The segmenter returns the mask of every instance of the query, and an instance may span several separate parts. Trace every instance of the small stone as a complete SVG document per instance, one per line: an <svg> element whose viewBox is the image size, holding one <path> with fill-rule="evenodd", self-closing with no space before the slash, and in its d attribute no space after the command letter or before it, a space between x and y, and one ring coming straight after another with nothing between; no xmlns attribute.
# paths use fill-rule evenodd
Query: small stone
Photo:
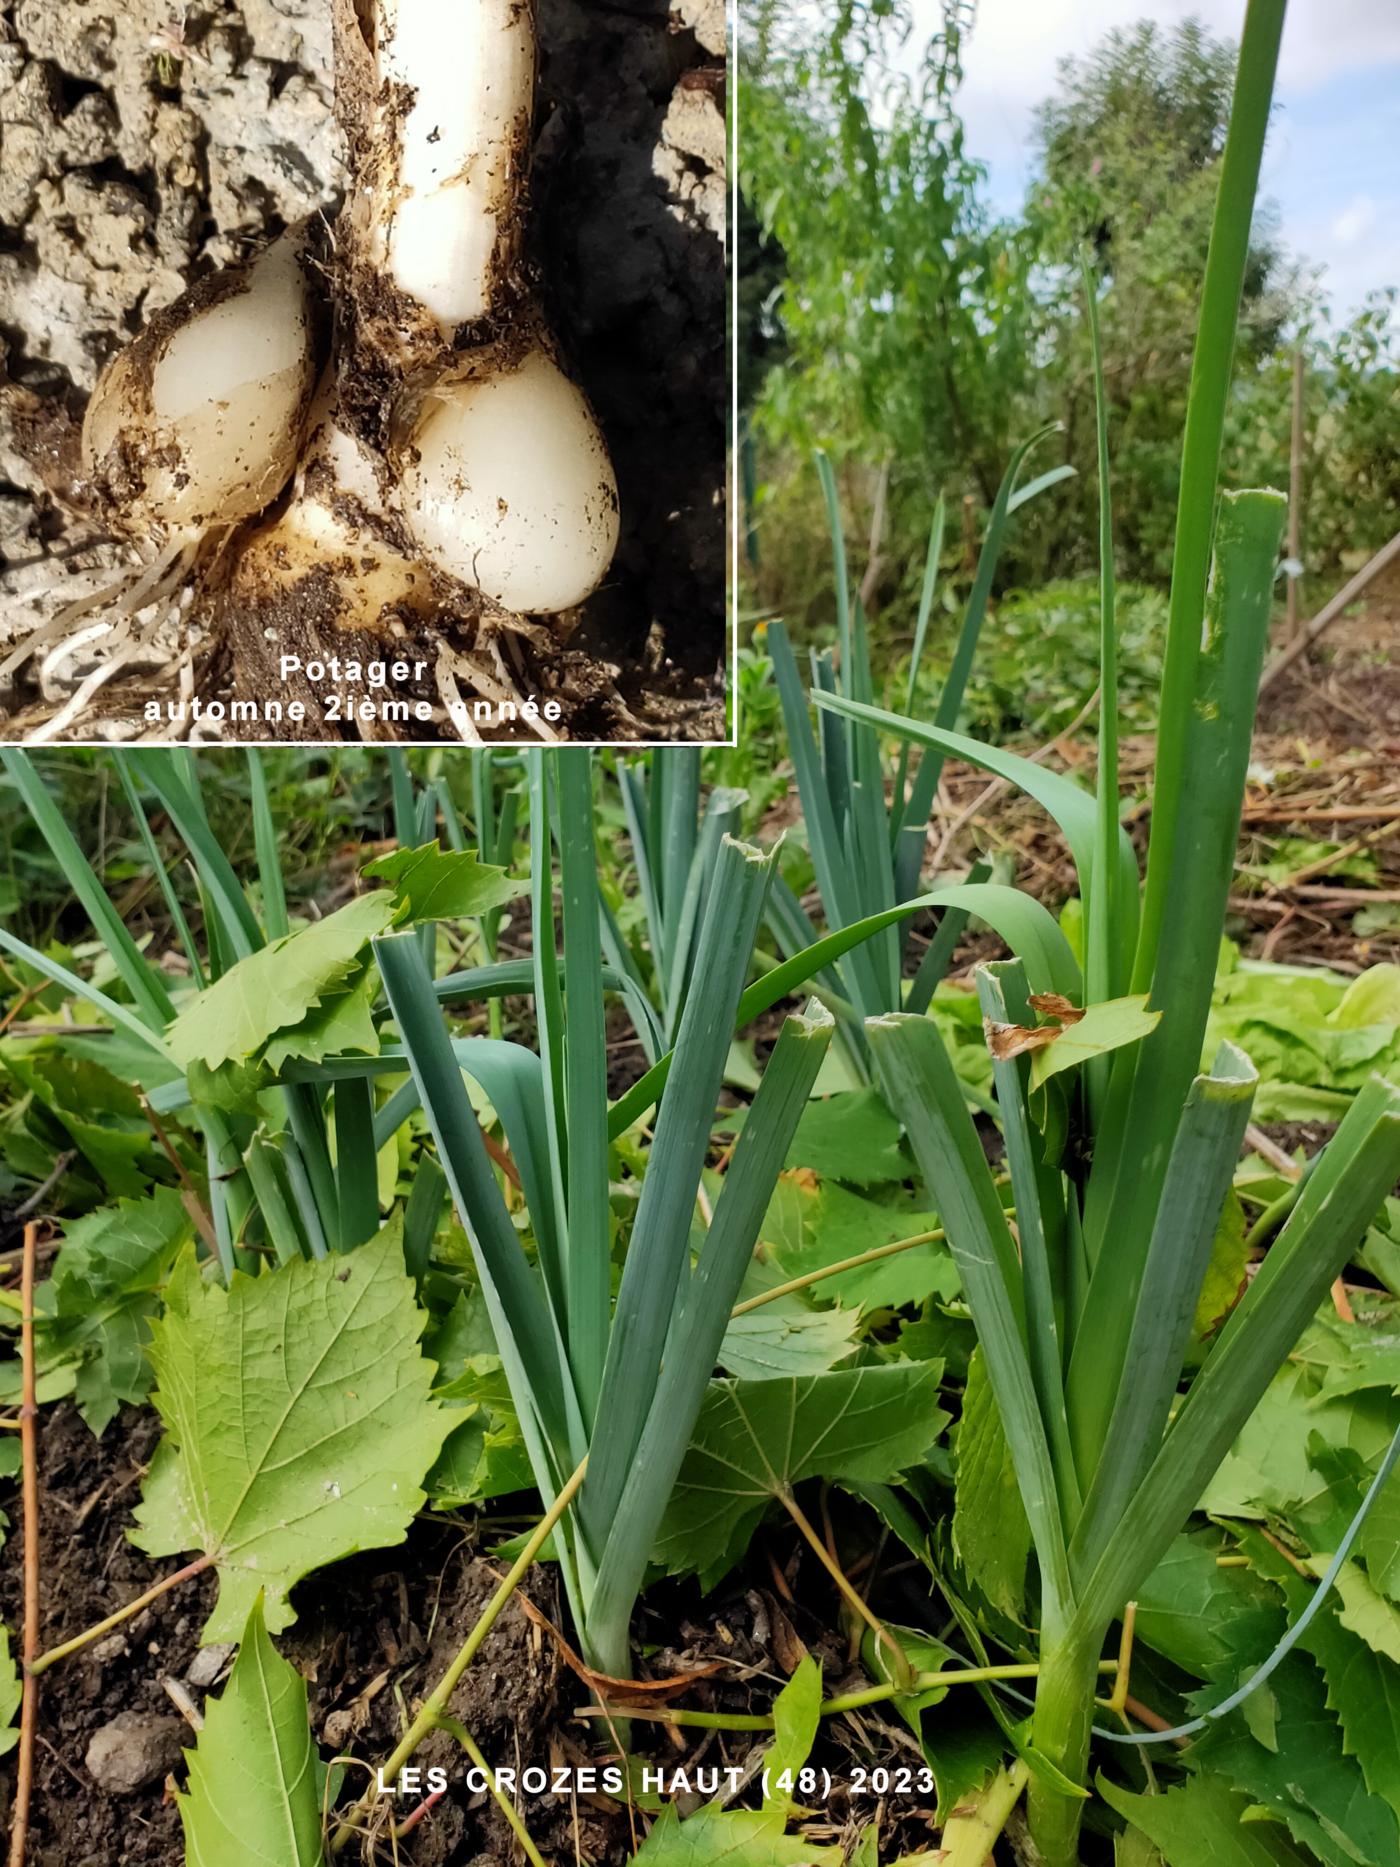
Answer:
<svg viewBox="0 0 1400 1867"><path fill-rule="evenodd" d="M90 1656L93 1661L101 1665L108 1664L126 1654L129 1650L127 1638L122 1633L113 1633L94 1646Z"/></svg>
<svg viewBox="0 0 1400 1867"><path fill-rule="evenodd" d="M179 1764L187 1728L181 1719L140 1712L124 1712L93 1735L85 1757L86 1767L98 1786L110 1794L131 1794L155 1782Z"/></svg>
<svg viewBox="0 0 1400 1867"><path fill-rule="evenodd" d="M201 1648L184 1675L189 1686L207 1689L215 1683L235 1649L232 1644L217 1644Z"/></svg>

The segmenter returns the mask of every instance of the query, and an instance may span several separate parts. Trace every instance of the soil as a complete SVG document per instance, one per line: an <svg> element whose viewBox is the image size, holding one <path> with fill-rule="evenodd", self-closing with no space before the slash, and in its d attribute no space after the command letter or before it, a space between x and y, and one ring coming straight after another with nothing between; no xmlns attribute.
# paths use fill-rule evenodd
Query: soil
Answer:
<svg viewBox="0 0 1400 1867"><path fill-rule="evenodd" d="M324 1755L351 1754L377 1766L401 1735L403 1717L436 1681L474 1623L504 1567L481 1553L483 1525L423 1517L402 1548L367 1553L314 1576L296 1590L297 1621L277 1642L308 1680L311 1719ZM174 1794L182 1768L127 1794L105 1793L94 1781L87 1760L92 1739L118 1719L169 1720L176 1712L164 1681L182 1684L196 1709L227 1675L228 1653L199 1647L199 1632L217 1585L207 1574L180 1585L94 1648L50 1668L42 1683L29 1859L33 1867L182 1867L185 1852ZM636 1631L649 1678L714 1668L683 1694L688 1706L742 1712L765 1709L807 1649L817 1653L832 1692L869 1684L835 1631L831 1586L790 1530L776 1525L759 1537L743 1569L703 1604L692 1586L651 1590ZM40 1412L43 1642L47 1647L104 1617L180 1565L151 1563L125 1541L133 1506L160 1429L153 1411L127 1408L99 1442L66 1402ZM597 1725L574 1715L589 1696L548 1631L513 1602L497 1622L459 1688L452 1707L489 1758L518 1768L601 1761L607 1749ZM521 1813L545 1858L623 1867L648 1824L644 1813L602 1797L521 1800ZM403 1867L514 1867L520 1857L496 1804L460 1782L397 1849ZM805 1830L813 1841L839 1842L854 1812L839 1783L852 1762L918 1765L910 1736L879 1705L825 1726L814 1761L838 1779L832 1800ZM633 1750L667 1769L756 1763L761 1740L744 1733L681 1731L673 1742L640 1721L634 1727ZM881 1817L891 1855L932 1845L932 1809L913 1796ZM7 1483L3 1501L13 1524L0 1566L0 1612L12 1630L21 1624L20 1509ZM908 1621L928 1612L928 1602L892 1567L885 1609ZM540 1565L526 1579L529 1599L553 1623L562 1619L550 1568ZM447 1738L435 1738L416 1759L461 1774L460 1756ZM14 1753L0 1765L0 1827L8 1822ZM392 1858L383 1836L373 1852L349 1850L346 1860ZM677 1797L683 1814L704 1797ZM489 1540L517 1525L498 1521Z"/></svg>
<svg viewBox="0 0 1400 1867"><path fill-rule="evenodd" d="M541 67L529 241L548 316L604 427L619 481L624 531L611 574L564 639L527 635L518 651L533 692L560 700L572 738L697 738L723 735L726 390L724 7L716 0L635 0L626 6L538 0ZM23 420L78 416L106 359L189 283L248 255L287 225L334 204L343 176L331 101L330 0L0 0L0 360L11 384L42 398ZM0 650L102 576L68 585L70 572L113 574L130 560L42 490L12 399L8 437L0 391ZM133 674L105 688L70 737L131 738L141 727L138 701L156 693L193 633L202 698L227 697L238 688L237 643L217 640L199 617L175 615ZM58 707L90 667L74 655L0 703L27 723Z"/></svg>

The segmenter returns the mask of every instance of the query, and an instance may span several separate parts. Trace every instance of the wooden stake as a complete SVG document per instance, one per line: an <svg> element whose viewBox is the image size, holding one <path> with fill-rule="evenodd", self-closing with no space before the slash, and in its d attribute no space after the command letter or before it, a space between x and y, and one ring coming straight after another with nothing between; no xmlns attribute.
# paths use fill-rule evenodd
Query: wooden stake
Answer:
<svg viewBox="0 0 1400 1867"><path fill-rule="evenodd" d="M1289 559L1301 562L1302 543L1301 520L1302 496L1302 465L1304 434L1304 361L1301 346L1294 351L1292 381L1292 410L1287 551ZM1297 637L1300 626L1300 575L1289 575L1287 579L1287 638L1290 643Z"/></svg>
<svg viewBox="0 0 1400 1867"><path fill-rule="evenodd" d="M1397 532L1348 582L1275 658L1264 671L1260 683L1261 692L1310 646L1378 576L1400 557L1400 532Z"/></svg>

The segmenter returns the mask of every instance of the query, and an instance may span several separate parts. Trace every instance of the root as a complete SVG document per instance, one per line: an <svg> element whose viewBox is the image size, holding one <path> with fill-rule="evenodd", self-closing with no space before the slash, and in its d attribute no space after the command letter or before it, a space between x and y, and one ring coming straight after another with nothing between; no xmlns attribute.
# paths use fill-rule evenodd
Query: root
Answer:
<svg viewBox="0 0 1400 1867"><path fill-rule="evenodd" d="M174 602L185 589L204 551L204 541L179 538L169 541L150 562L132 566L125 574L59 609L49 621L37 629L0 664L0 685L7 683L24 663L41 654L36 680L45 701L53 705L60 697L54 691L59 668L94 644L104 643L99 662L66 698L56 713L24 735L23 743L36 746L53 742L80 717L94 694L151 647ZM73 633L73 623L99 609L107 612L97 621ZM135 626L142 614L150 618L139 631Z"/></svg>
<svg viewBox="0 0 1400 1867"><path fill-rule="evenodd" d="M448 720L464 743L480 746L486 743L471 717L471 703L462 694L457 677L465 677L477 696L490 702L499 716L503 707L515 708L517 720L546 743L567 743L567 734L559 732L541 713L526 714L523 709L526 696L522 694L505 662L495 635L485 641L494 666L488 666L483 656L452 649L445 643L440 644L435 669L438 690L447 708Z"/></svg>

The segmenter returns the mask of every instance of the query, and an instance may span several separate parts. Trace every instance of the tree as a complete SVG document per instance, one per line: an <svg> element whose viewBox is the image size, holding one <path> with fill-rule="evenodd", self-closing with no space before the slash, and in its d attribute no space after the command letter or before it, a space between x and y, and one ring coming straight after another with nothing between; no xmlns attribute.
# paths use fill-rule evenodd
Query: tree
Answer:
<svg viewBox="0 0 1400 1867"><path fill-rule="evenodd" d="M1035 114L1039 171L1028 192L1027 221L1037 232L1049 334L1046 351L1047 410L1067 422L1066 454L1081 475L1062 496L1061 516L1077 502L1087 522L1095 492L1092 392L1077 255L1087 250L1100 293L1122 562L1131 574L1162 579L1170 571L1171 523L1197 311L1235 72L1236 47L1191 19L1169 30L1149 21L1110 32L1084 59L1061 61L1057 91ZM1266 205L1256 216L1241 313L1238 370L1245 381L1278 347L1282 330L1302 305L1298 283L1276 244L1274 211ZM1070 529L1087 542L1094 526L1076 521Z"/></svg>

